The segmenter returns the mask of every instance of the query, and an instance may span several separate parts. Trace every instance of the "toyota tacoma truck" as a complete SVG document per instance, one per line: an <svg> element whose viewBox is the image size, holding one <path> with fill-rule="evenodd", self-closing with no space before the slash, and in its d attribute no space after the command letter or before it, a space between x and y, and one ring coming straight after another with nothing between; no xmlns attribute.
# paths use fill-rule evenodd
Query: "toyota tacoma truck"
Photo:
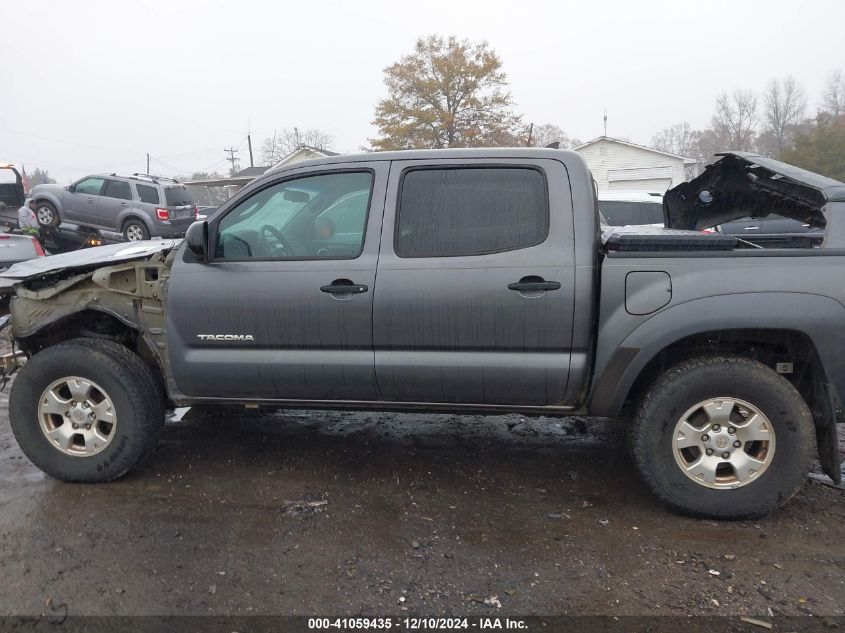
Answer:
<svg viewBox="0 0 845 633"><path fill-rule="evenodd" d="M99 482L121 477L155 448L169 406L363 409L550 416L589 415L627 420L634 465L653 492L670 507L692 515L731 519L760 516L787 502L803 484L816 456L830 477L841 480L835 429L839 399L845 391L845 184L768 159L741 153L726 154L696 179L668 191L664 199L665 229L601 232L594 180L582 158L574 152L549 149L422 150L330 157L267 173L242 190L206 221L193 223L184 240L112 245L18 264L3 274L0 289L11 296L11 341L26 359L12 386L9 404L12 430L27 457L48 474L64 481ZM772 213L825 228L825 243L819 249L753 249L729 237L700 231L739 217L763 217Z"/></svg>

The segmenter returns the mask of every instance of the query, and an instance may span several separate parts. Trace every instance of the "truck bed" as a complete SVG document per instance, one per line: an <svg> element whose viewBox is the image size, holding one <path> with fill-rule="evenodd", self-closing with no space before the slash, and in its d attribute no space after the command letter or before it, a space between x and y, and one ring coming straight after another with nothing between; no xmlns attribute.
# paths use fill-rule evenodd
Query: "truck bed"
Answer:
<svg viewBox="0 0 845 633"><path fill-rule="evenodd" d="M695 333L704 341L701 331L710 331L713 337L725 339L738 332L792 329L796 322L802 323L826 367L836 368L836 375L829 376L839 393L845 393L845 363L840 356L845 344L845 290L840 281L845 265L845 249L736 249L731 250L630 250L608 250L601 261L599 299L598 341L595 359L595 378L591 399L591 413L601 415L622 405L620 398L630 387L635 377L658 350ZM770 340L773 349L777 348L778 340Z"/></svg>

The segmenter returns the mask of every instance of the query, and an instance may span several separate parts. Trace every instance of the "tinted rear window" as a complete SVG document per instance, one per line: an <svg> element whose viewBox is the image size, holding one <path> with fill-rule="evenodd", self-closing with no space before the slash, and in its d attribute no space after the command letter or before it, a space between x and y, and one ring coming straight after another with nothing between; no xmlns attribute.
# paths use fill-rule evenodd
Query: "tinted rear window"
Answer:
<svg viewBox="0 0 845 633"><path fill-rule="evenodd" d="M165 197L167 206L177 206L194 205L194 200L189 190L185 186L165 187Z"/></svg>
<svg viewBox="0 0 845 633"><path fill-rule="evenodd" d="M662 204L658 202L600 201L599 205L600 211L605 217L609 225L616 226L654 224L664 225L663 209Z"/></svg>
<svg viewBox="0 0 845 633"><path fill-rule="evenodd" d="M424 169L408 171L403 178L395 244L397 254L401 257L456 256L488 254L532 246L543 242L548 234L549 217L545 179L542 173L534 168L468 168Z"/></svg>
<svg viewBox="0 0 845 633"><path fill-rule="evenodd" d="M141 202L153 204L157 205L160 204L159 195L158 191L155 187L141 184L136 184L136 186Z"/></svg>

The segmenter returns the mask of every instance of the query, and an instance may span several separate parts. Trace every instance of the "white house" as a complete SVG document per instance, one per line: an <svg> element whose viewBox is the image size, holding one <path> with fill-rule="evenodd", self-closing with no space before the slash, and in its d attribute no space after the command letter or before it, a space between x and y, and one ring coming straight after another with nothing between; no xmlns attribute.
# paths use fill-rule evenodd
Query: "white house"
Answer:
<svg viewBox="0 0 845 633"><path fill-rule="evenodd" d="M602 136L574 148L575 151L582 155L593 174L599 190L632 190L662 193L686 180L685 168L695 164L695 160L614 138Z"/></svg>
<svg viewBox="0 0 845 633"><path fill-rule="evenodd" d="M269 170L274 170L307 160L339 155L338 153L323 149L318 148L303 144L298 147L292 152L273 165Z"/></svg>

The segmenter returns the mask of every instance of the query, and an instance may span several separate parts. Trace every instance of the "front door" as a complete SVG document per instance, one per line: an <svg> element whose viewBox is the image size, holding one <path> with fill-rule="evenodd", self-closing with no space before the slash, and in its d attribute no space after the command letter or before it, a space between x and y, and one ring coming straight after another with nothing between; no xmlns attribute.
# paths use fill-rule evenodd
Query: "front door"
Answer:
<svg viewBox="0 0 845 633"><path fill-rule="evenodd" d="M101 194L106 180L101 177L88 177L74 184L73 191L68 191L62 198L63 209L59 211L61 220L73 223L81 223L94 226L99 225L99 219L98 208Z"/></svg>
<svg viewBox="0 0 845 633"><path fill-rule="evenodd" d="M382 396L388 401L539 406L562 404L570 368L575 286L573 219L569 180L563 164L553 160L526 162L522 160L440 160L440 164L394 161L387 198L374 310L374 334L377 379Z"/></svg>
<svg viewBox="0 0 845 633"><path fill-rule="evenodd" d="M306 168L282 175L236 197L209 225L210 259L206 262L197 261L182 248L173 267L168 293L168 343L174 378L181 391L193 397L217 397L254 400L377 400L372 339L372 307L388 162L375 161L337 169Z"/></svg>

